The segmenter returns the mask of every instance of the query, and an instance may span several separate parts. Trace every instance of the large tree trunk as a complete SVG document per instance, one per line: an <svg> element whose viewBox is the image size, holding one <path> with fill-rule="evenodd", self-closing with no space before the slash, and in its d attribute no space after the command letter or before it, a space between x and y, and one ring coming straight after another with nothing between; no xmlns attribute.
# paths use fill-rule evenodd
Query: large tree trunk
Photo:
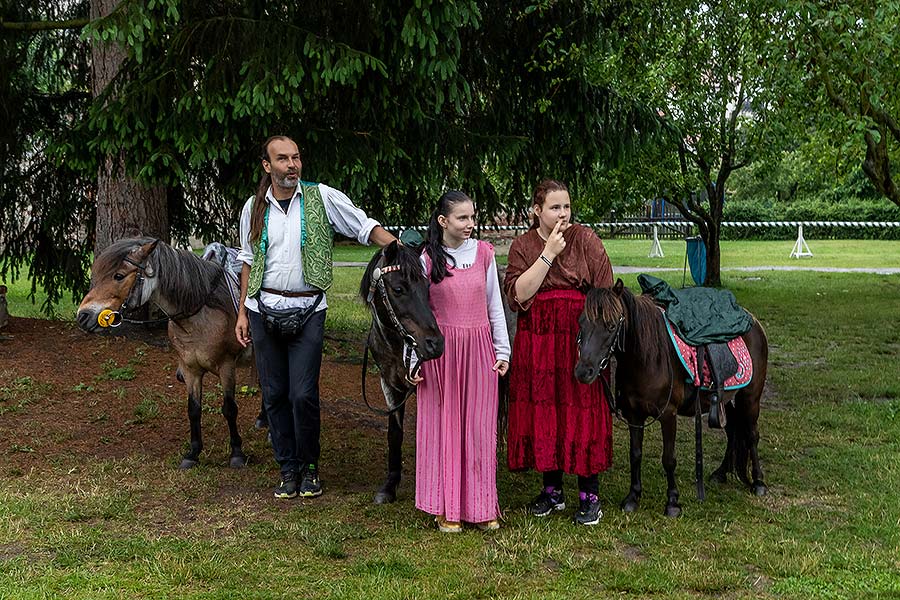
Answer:
<svg viewBox="0 0 900 600"><path fill-rule="evenodd" d="M126 158L123 152L107 157L98 170L97 212L94 250L96 256L118 238L145 234L169 242L169 235L166 190L163 186L145 187L128 176L126 169ZM92 84L94 97L100 95L117 74L126 56L124 49L117 44L92 41ZM110 15L120 0L91 0L91 19Z"/></svg>

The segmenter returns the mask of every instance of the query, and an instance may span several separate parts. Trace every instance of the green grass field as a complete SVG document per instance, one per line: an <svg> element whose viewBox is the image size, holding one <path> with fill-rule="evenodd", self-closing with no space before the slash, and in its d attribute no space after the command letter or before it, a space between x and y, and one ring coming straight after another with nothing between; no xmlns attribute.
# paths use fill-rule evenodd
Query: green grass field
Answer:
<svg viewBox="0 0 900 600"><path fill-rule="evenodd" d="M277 504L269 498L270 477L260 464L248 467L261 492L235 494L237 476L224 468L204 467L186 473L173 470L171 457L129 456L83 465L76 456L28 473L0 468L0 598L191 598L581 598L585 597L694 598L886 599L900 597L900 275L794 272L725 272L722 281L764 323L770 342L769 390L762 407L760 452L771 494L756 499L735 483L707 486L707 502L699 504L693 491L693 433L689 420L680 420L677 473L685 515L673 521L662 516L665 488L658 426L647 430L644 449L644 496L640 511L626 515L616 507L628 489L627 430L616 426L613 469L600 476L605 515L598 527L577 529L569 522L570 512L538 520L527 516L522 508L539 487L536 474L510 474L499 456L498 488L505 519L501 530L489 535L471 529L458 536L440 535L413 505L411 481L406 480L398 504L380 507L370 504L376 481L356 489L330 489L318 501ZM899 243L810 242L816 260L835 260L834 266L897 266ZM353 297L361 269L340 269L330 301L329 328L356 333L368 327L364 309ZM789 264L790 245L779 242L736 242L723 247L733 264ZM327 464L339 442L347 453L342 461L367 465L380 476L383 445L364 440L348 446L325 435L323 457ZM650 243L606 243L614 262L639 263ZM40 391L27 382L0 383L0 397L10 403ZM707 473L721 456L725 440L720 431L705 436ZM680 267L684 257L664 244L664 265ZM627 275L624 281L634 289L636 275ZM155 512L145 510L162 497Z"/></svg>
<svg viewBox="0 0 900 600"><path fill-rule="evenodd" d="M458 536L439 535L413 506L410 481L395 506L372 506L371 491L332 489L318 501L276 506L267 493L270 483L259 465L253 467L262 496L228 498L233 475L223 468L202 468L186 473L174 471L169 461L140 455L80 465L64 461L30 473L0 472L0 598L493 598L654 597L677 598L897 598L900 594L900 394L900 334L895 313L900 299L899 276L775 272L726 276L726 284L765 324L771 343L770 392L762 408L760 450L771 494L756 499L735 483L709 487L705 504L696 501L692 483L692 435L689 421L681 420L678 475L685 515L673 521L662 516L665 484L658 458L661 451L658 428L648 429L645 445L643 506L628 516L616 508L628 487L626 430L616 427L614 468L601 476L601 496L606 513L598 528L576 529L563 514L536 521L521 509L539 486L535 474L509 474L500 464L498 486L505 518L502 529L492 535L470 530ZM723 435L712 431L705 439L707 472L723 450ZM344 461L379 462L384 448L362 444ZM169 502L151 514L135 506L164 493ZM325 460L334 442L326 437Z"/></svg>

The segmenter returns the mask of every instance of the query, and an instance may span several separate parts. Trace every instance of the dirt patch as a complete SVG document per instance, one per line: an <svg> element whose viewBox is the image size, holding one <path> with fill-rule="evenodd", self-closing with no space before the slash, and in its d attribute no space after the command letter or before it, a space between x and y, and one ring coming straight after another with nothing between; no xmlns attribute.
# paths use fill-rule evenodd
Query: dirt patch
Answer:
<svg viewBox="0 0 900 600"><path fill-rule="evenodd" d="M76 467L84 462L135 457L164 461L174 469L190 438L184 386L176 380L177 354L169 348L164 331L144 331L128 337L87 334L68 322L13 318L0 347L0 467L4 475L14 476L55 465ZM386 419L367 410L360 397L360 366L343 355L325 355L320 382L322 404L323 462L333 464L328 477L341 476L340 489L350 491L375 489L377 481L386 471ZM250 476L222 487L223 496L267 492L277 471L263 433L252 428L260 405L258 386L248 367L239 368L237 379L240 430L256 464L263 463L272 474L262 486ZM228 464L228 431L220 412L222 401L217 378L210 374L205 378L202 423L205 448L200 463ZM382 400L377 376L368 375L370 401ZM415 418L411 401L406 420L412 441ZM374 458L366 448L383 448ZM368 461L360 466L359 455L368 453ZM360 477L360 467L368 472Z"/></svg>

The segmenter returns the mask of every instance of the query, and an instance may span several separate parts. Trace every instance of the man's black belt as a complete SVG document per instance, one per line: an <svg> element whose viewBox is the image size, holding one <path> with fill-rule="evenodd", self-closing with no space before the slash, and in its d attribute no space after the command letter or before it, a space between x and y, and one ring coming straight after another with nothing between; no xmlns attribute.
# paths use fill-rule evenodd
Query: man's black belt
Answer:
<svg viewBox="0 0 900 600"><path fill-rule="evenodd" d="M262 287L259 289L264 292L290 298L305 297L314 297L322 293L319 291L313 291L295 292L283 290L278 290Z"/></svg>

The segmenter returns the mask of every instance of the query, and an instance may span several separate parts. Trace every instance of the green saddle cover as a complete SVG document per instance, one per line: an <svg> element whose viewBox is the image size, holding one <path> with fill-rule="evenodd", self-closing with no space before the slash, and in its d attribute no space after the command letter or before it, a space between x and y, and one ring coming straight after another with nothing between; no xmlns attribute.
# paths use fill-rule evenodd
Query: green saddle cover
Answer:
<svg viewBox="0 0 900 600"><path fill-rule="evenodd" d="M753 318L746 310L739 306L733 294L727 290L699 287L676 290L663 280L647 274L639 274L638 280L643 293L651 296L666 309L667 317L677 329L682 339L693 346L725 342L745 333L752 327Z"/></svg>

